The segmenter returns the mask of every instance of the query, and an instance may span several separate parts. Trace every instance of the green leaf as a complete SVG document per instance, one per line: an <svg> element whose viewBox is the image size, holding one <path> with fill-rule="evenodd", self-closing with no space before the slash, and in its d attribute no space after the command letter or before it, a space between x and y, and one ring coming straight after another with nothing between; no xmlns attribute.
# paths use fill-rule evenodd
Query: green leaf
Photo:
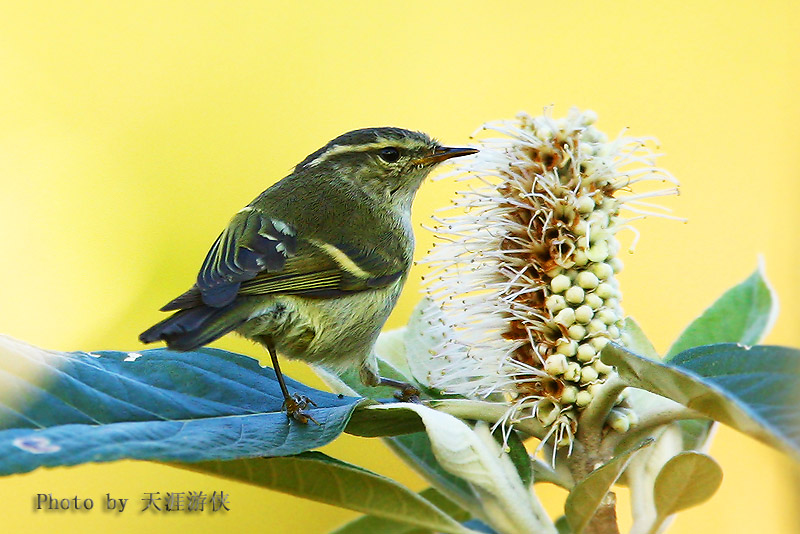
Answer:
<svg viewBox="0 0 800 534"><path fill-rule="evenodd" d="M764 276L763 268L759 267L753 274L741 283L728 290L685 329L666 354L663 360L668 361L680 352L697 346L721 343L741 343L747 345L753 345L760 342L773 323L777 310L777 303L772 290Z"/></svg>
<svg viewBox="0 0 800 534"><path fill-rule="evenodd" d="M673 457L661 469L655 481L654 488L654 499L659 518L661 519L685 509L698 505L712 497L722 483L722 470L715 460L704 454L692 451L687 451Z"/></svg>
<svg viewBox="0 0 800 534"><path fill-rule="evenodd" d="M391 410L380 409L384 404L361 405L354 412L345 430L349 434L365 437L386 437L403 435L423 431L424 426L418 414L410 409L404 408L403 404L390 402L398 405Z"/></svg>
<svg viewBox="0 0 800 534"><path fill-rule="evenodd" d="M394 521L370 515L366 515L352 521L335 530L330 534L373 534L379 532L383 534L428 534L433 532L404 522ZM429 488L422 491L419 495L459 522L464 522L470 518L470 514L451 501L434 488Z"/></svg>
<svg viewBox="0 0 800 534"><path fill-rule="evenodd" d="M307 452L294 456L287 457L246 459L223 462L219 461L180 465L191 470L204 472L336 506L365 513L383 519L445 533L464 534L470 531L424 498L390 479L356 466L335 459L318 452Z"/></svg>
<svg viewBox="0 0 800 534"><path fill-rule="evenodd" d="M676 355L669 364L655 362L630 352L614 344L608 344L602 354L602 361L617 367L619 373L629 385L647 390L675 401L735 428L800 459L800 354L800 350L777 346L761 346L747 347L735 344L719 344L693 348Z"/></svg>
<svg viewBox="0 0 800 534"><path fill-rule="evenodd" d="M743 282L728 290L699 317L686 328L667 353L664 360L669 361L678 353L693 347L718 343L740 343L750 345L758 343L768 331L777 313L777 300L764 275L763 267L759 266L757 270ZM679 422L683 432L684 445L688 449L698 449L703 447L714 422L705 420L687 420ZM647 355L632 347L636 353Z"/></svg>
<svg viewBox="0 0 800 534"><path fill-rule="evenodd" d="M642 441L634 447L614 457L610 461L591 472L586 478L577 484L568 496L565 505L565 515L574 534L580 534L587 526L611 487L622 474L634 454L643 448L652 444L655 441L651 438Z"/></svg>
<svg viewBox="0 0 800 534"><path fill-rule="evenodd" d="M573 534L572 530L566 516L562 514L555 522L555 524L558 534Z"/></svg>
<svg viewBox="0 0 800 534"><path fill-rule="evenodd" d="M310 388L287 378L289 390L309 397L318 405L307 410L320 424L290 422L282 410L283 398L273 370L248 357L215 349L181 352L158 349L134 353L107 351L94 353L46 351L0 335L0 474L23 473L41 466L73 465L91 461L100 462L125 458L185 462L248 457L290 455L327 444L340 434L361 399L336 395Z"/></svg>

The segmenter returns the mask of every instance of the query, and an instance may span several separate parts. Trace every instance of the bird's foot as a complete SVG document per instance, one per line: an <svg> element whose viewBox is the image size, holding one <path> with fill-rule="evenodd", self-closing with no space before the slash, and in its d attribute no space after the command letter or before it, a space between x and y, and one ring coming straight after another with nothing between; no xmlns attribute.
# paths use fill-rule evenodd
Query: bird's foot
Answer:
<svg viewBox="0 0 800 534"><path fill-rule="evenodd" d="M420 393L419 389L415 387L410 384L406 384L406 386L400 390L394 393L395 398L402 402L409 402L417 404L421 403L420 396L419 398Z"/></svg>
<svg viewBox="0 0 800 534"><path fill-rule="evenodd" d="M284 399L283 408L287 412L287 417L296 421L302 424L307 424L309 420L318 425L320 424L309 414L303 411L310 405L315 407L316 405L311 399L306 396L296 393Z"/></svg>
<svg viewBox="0 0 800 534"><path fill-rule="evenodd" d="M378 385L392 387L398 390L394 395L395 398L402 402L421 403L419 389L411 384L387 378L381 377Z"/></svg>

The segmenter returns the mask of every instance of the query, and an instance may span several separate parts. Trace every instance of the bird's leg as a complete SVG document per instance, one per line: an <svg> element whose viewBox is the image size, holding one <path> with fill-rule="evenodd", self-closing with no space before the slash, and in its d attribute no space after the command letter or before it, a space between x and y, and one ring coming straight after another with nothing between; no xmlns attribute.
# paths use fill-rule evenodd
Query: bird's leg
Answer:
<svg viewBox="0 0 800 534"><path fill-rule="evenodd" d="M311 399L306 396L295 393L294 396L290 394L284 380L280 367L275 349L271 341L266 344L266 345L271 358L276 377L284 397L283 409L287 411L287 416L302 424L307 424L309 420L318 425L320 424L309 414L302 411L310 405L317 406Z"/></svg>
<svg viewBox="0 0 800 534"><path fill-rule="evenodd" d="M402 402L411 402L420 403L419 393L421 392L412 384L392 379L381 377L378 368L377 360L373 357L366 360L360 369L359 375L363 384L374 387L379 386L385 386L394 388L398 390L394 396Z"/></svg>

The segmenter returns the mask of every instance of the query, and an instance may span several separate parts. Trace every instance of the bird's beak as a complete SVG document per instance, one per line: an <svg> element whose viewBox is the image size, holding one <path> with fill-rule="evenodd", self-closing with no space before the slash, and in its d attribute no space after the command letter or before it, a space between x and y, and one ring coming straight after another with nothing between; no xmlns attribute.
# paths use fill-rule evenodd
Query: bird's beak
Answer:
<svg viewBox="0 0 800 534"><path fill-rule="evenodd" d="M439 163L452 158L474 154L478 152L478 150L473 148L449 147L442 147L440 146L435 148L433 154L420 158L415 162L418 164L427 165Z"/></svg>

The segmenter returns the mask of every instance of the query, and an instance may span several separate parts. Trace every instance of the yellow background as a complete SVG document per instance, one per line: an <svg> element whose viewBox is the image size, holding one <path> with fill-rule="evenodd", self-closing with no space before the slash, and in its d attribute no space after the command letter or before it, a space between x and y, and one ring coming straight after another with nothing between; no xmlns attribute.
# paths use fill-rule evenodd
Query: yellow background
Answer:
<svg viewBox="0 0 800 534"><path fill-rule="evenodd" d="M326 140L355 127L393 125L424 130L448 143L461 144L484 121L510 117L522 108L535 115L551 102L559 116L574 104L596 110L600 128L612 135L629 125L633 135L657 135L667 155L660 162L682 181L681 197L663 200L690 223L650 220L637 224L643 237L621 278L625 305L661 350L714 298L754 270L760 253L782 302L782 314L767 342L799 346L800 290L796 282L798 259L798 194L800 14L795 2L475 2L317 2L288 7L282 2L4 2L0 11L0 331L49 349L139 349L137 333L160 318L157 308L189 286L210 244L231 215ZM225 529L298 534L324 532L357 514L263 490L150 463L123 462L37 471L0 480L0 511L5 532L83 531L162 532L184 527L197 534ZM670 532L796 532L798 491L789 476L796 470L781 454L724 428L711 449L726 471L723 486L710 503L681 515ZM231 495L231 512L196 516L139 514L143 492L224 490ZM376 441L344 436L325 451L392 476L419 490L424 483ZM39 492L95 499L92 513L33 513L33 497ZM425 184L414 208L419 225L456 189L447 181ZM388 327L402 325L419 295L416 270ZM105 493L134 500L124 514L97 510ZM263 358L262 349L230 337L216 345ZM290 376L319 385L306 365L286 364ZM564 492L542 487L553 514ZM432 239L419 229L417 257L423 254ZM630 525L622 492L622 525Z"/></svg>

